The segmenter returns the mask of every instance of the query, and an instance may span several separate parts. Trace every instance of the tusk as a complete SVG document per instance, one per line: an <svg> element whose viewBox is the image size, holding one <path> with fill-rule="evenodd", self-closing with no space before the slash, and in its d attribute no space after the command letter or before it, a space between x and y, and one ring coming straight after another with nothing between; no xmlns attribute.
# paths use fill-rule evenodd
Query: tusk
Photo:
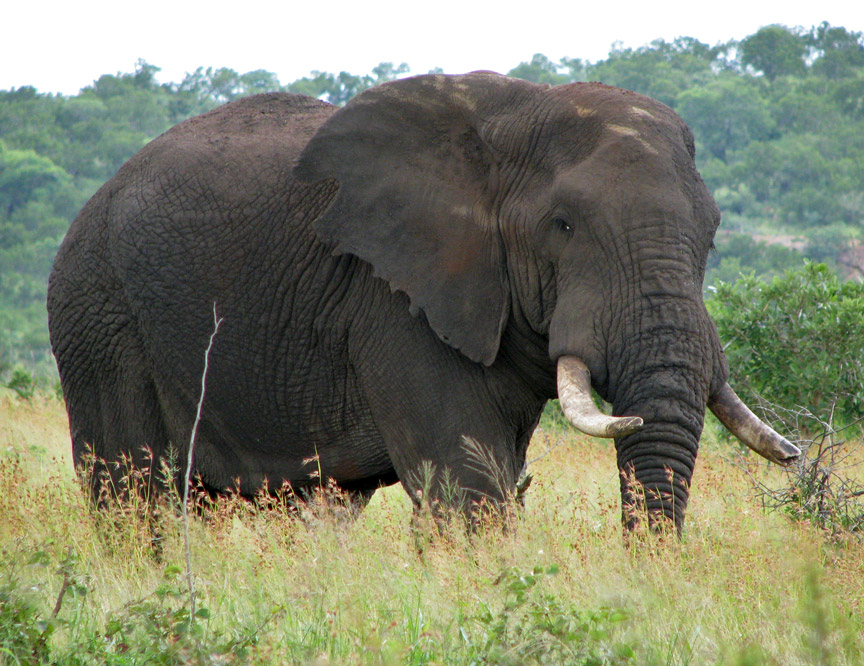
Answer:
<svg viewBox="0 0 864 666"><path fill-rule="evenodd" d="M801 454L800 449L788 441L759 419L741 400L727 382L720 391L708 401L708 406L726 428L750 449L772 462L785 465L795 462Z"/></svg>
<svg viewBox="0 0 864 666"><path fill-rule="evenodd" d="M591 395L590 372L582 360L573 356L562 356L558 359L557 373L558 396L564 414L575 428L588 435L607 438L621 438L641 430L644 420L639 417L615 417L604 414L595 405Z"/></svg>

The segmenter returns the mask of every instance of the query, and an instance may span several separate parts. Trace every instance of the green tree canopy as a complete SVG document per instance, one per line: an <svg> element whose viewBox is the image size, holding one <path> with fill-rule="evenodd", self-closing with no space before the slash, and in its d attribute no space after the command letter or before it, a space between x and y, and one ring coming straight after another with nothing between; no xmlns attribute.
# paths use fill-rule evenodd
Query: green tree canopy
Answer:
<svg viewBox="0 0 864 666"><path fill-rule="evenodd" d="M323 99L333 104L343 105L354 96L364 90L387 81L393 80L410 71L409 66L405 63L395 66L389 62L379 64L373 71L371 75L357 76L344 71L336 75L329 73L317 71L313 71L310 77L304 77L285 87L287 91L303 94Z"/></svg>
<svg viewBox="0 0 864 666"><path fill-rule="evenodd" d="M15 211L36 195L49 196L61 185L70 180L69 174L46 157L41 156L33 150L11 150L0 140L0 209L3 209L7 217L12 216Z"/></svg>
<svg viewBox="0 0 864 666"><path fill-rule="evenodd" d="M544 54L536 53L532 58L530 62L522 62L506 74L509 76L522 79L536 83L543 83L553 85L557 85L568 82L569 77L559 73L560 65L557 65L551 61Z"/></svg>
<svg viewBox="0 0 864 666"><path fill-rule="evenodd" d="M692 129L700 144L709 154L723 161L727 160L727 152L743 148L755 140L768 140L774 135L776 124L767 101L747 84L728 75L714 79L705 85L691 87L681 92L674 101L677 110Z"/></svg>
<svg viewBox="0 0 864 666"><path fill-rule="evenodd" d="M789 75L802 75L805 71L805 58L808 53L806 38L782 25L771 25L762 28L754 34L743 40L740 45L741 61L745 66L749 66L758 72L762 72L769 80L775 80L778 76Z"/></svg>
<svg viewBox="0 0 864 666"><path fill-rule="evenodd" d="M854 75L864 69L864 32L850 32L842 27L834 27L824 22L812 30L806 41L815 52L817 58L813 65L813 71L818 75L835 80Z"/></svg>

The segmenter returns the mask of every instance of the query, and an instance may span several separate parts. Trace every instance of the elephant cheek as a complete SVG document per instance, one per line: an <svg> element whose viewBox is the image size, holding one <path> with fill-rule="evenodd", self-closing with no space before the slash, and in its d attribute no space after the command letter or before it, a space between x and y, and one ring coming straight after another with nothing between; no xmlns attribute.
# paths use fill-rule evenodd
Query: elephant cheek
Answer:
<svg viewBox="0 0 864 666"><path fill-rule="evenodd" d="M603 341L596 333L600 326L595 323L595 317L586 306L559 304L551 319L549 330L549 358L556 362L560 357L571 356L581 359L590 371L592 387L606 400L605 390L608 375L603 350Z"/></svg>

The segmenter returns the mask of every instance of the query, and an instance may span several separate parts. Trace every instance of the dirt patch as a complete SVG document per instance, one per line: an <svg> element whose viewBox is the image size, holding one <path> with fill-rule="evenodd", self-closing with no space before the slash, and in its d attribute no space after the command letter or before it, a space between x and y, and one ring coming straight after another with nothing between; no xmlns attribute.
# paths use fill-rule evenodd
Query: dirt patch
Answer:
<svg viewBox="0 0 864 666"><path fill-rule="evenodd" d="M774 235L765 235L757 234L753 236L754 240L770 244L781 245L785 247L799 251L803 251L807 244L806 239L796 235L784 235L780 234Z"/></svg>
<svg viewBox="0 0 864 666"><path fill-rule="evenodd" d="M864 282L864 243L855 241L835 258L841 279L847 280L852 279ZM807 245L807 240L800 235L784 234L753 234L752 238L758 242L783 246L803 253ZM718 239L738 232L721 232L717 233Z"/></svg>

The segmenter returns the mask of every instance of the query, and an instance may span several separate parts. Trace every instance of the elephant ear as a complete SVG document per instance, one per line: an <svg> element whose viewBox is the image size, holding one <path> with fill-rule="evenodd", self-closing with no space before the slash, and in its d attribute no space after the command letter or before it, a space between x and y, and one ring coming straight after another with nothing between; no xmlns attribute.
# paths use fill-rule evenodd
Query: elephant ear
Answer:
<svg viewBox="0 0 864 666"><path fill-rule="evenodd" d="M340 186L328 209L315 222L320 239L335 246L335 253L351 253L370 263L376 274L410 297L412 315L422 310L437 336L475 361L491 365L495 359L510 307L506 262L494 208L497 161L490 145L480 134L478 107L500 93L508 79L493 74L474 74L457 77L430 75L390 82L359 95L328 119L305 147L294 174L307 183L334 178Z"/></svg>

